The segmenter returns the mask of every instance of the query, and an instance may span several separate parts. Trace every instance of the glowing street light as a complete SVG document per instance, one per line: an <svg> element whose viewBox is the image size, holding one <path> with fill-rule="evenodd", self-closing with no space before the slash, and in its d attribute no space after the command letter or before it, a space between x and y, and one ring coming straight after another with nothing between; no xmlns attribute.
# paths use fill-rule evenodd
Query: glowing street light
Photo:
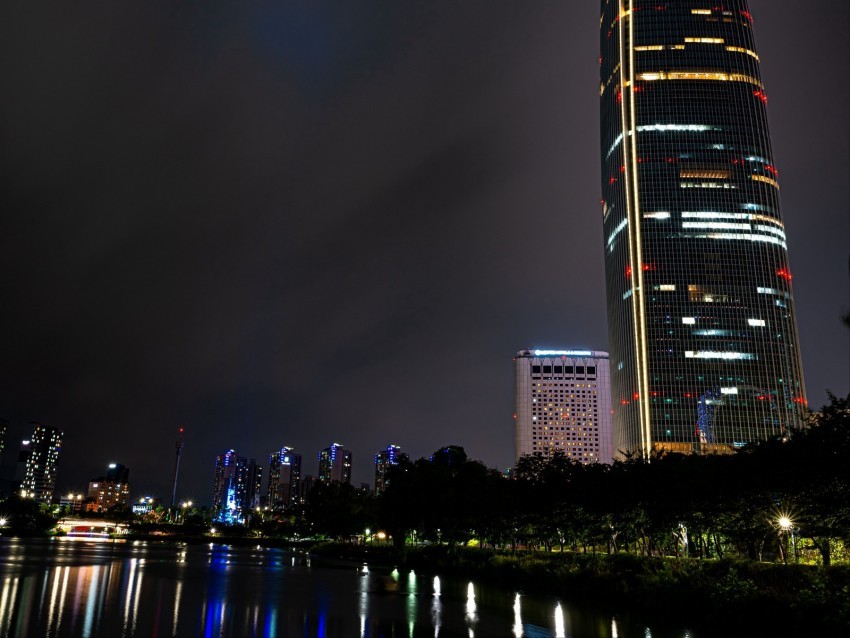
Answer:
<svg viewBox="0 0 850 638"><path fill-rule="evenodd" d="M794 521L786 514L780 514L777 519L777 523L779 528L780 550L783 559L783 563L787 566L787 542L789 534L791 535L794 546L795 554L795 561L797 556L796 549L796 540L794 537ZM783 533L785 537L783 540Z"/></svg>

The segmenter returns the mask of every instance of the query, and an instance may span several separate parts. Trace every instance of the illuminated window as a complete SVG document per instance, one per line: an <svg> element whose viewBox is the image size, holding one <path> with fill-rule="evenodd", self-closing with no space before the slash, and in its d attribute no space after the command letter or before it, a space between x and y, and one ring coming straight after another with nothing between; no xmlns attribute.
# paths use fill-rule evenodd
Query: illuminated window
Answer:
<svg viewBox="0 0 850 638"><path fill-rule="evenodd" d="M680 172L680 178L697 179L728 179L731 175L730 171L719 169L682 169Z"/></svg>
<svg viewBox="0 0 850 638"><path fill-rule="evenodd" d="M701 37L685 37L684 40L687 43L715 44L723 44L725 39L721 38Z"/></svg>
<svg viewBox="0 0 850 638"><path fill-rule="evenodd" d="M691 14L698 15L711 15L712 11L709 9L691 9Z"/></svg>
<svg viewBox="0 0 850 638"><path fill-rule="evenodd" d="M641 73L636 76L637 80L648 81L673 80L696 80L719 81L747 82L763 89L762 83L756 78L749 75L737 73L729 73L717 71L655 71Z"/></svg>
<svg viewBox="0 0 850 638"><path fill-rule="evenodd" d="M656 287L657 290L662 291L675 291L676 289L676 285L674 284L661 284Z"/></svg>
<svg viewBox="0 0 850 638"><path fill-rule="evenodd" d="M768 235L747 234L729 233L724 234L716 233L711 233L706 235L694 235L695 238L721 239L726 240L742 240L747 241L768 243L781 246L783 248L788 249L785 241L776 237Z"/></svg>
<svg viewBox="0 0 850 638"><path fill-rule="evenodd" d="M725 229L730 230L735 229L752 230L750 224L744 223L712 222L682 222L682 228L715 229Z"/></svg>
<svg viewBox="0 0 850 638"><path fill-rule="evenodd" d="M607 241L607 245L610 250L614 249L612 245L617 235L624 229L625 229L628 223L626 219L623 219L614 230L609 237Z"/></svg>
<svg viewBox="0 0 850 638"><path fill-rule="evenodd" d="M769 177L756 174L750 176L751 180L769 184L773 186L778 189L779 185L777 181Z"/></svg>
<svg viewBox="0 0 850 638"><path fill-rule="evenodd" d="M735 52L744 53L754 58L758 61L760 60L758 55L754 51L742 47L734 46L725 46L726 50L731 52Z"/></svg>
<svg viewBox="0 0 850 638"><path fill-rule="evenodd" d="M720 189L738 189L737 185L726 182L680 182L680 188L697 188Z"/></svg>
<svg viewBox="0 0 850 638"><path fill-rule="evenodd" d="M758 358L753 353L728 352L707 351L685 351L685 358L708 359L733 360L754 360Z"/></svg>
<svg viewBox="0 0 850 638"><path fill-rule="evenodd" d="M749 318L747 321L749 326L754 327L764 327L767 325L766 324L765 320L761 319L757 319Z"/></svg>
<svg viewBox="0 0 850 638"><path fill-rule="evenodd" d="M670 212L652 212L650 213L644 213L643 216L646 219L668 219L672 216Z"/></svg>
<svg viewBox="0 0 850 638"><path fill-rule="evenodd" d="M695 318L693 317L682 317L682 323L685 324L691 325L695 324Z"/></svg>

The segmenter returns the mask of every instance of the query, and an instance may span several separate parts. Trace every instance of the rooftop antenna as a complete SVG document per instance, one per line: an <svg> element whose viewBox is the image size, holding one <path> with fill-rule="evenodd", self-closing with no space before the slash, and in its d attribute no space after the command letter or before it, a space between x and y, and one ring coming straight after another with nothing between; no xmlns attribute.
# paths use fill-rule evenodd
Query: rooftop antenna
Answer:
<svg viewBox="0 0 850 638"><path fill-rule="evenodd" d="M178 434L176 442L176 456L174 469L173 488L171 502L171 508L175 508L178 477L180 460L184 444L183 438L184 428L180 427L178 430Z"/></svg>

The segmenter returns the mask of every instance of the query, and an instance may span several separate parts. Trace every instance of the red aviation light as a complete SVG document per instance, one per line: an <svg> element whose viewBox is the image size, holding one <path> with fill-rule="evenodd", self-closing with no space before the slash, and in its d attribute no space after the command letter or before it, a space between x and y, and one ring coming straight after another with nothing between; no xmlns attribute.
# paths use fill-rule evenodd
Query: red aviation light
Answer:
<svg viewBox="0 0 850 638"><path fill-rule="evenodd" d="M642 264L641 270L645 272L655 270L655 266L652 264L645 264Z"/></svg>
<svg viewBox="0 0 850 638"><path fill-rule="evenodd" d="M770 165L765 165L765 169L770 172L775 176L777 177L779 176L779 172L778 171L774 166Z"/></svg>
<svg viewBox="0 0 850 638"><path fill-rule="evenodd" d="M750 12L748 11L740 11L740 14L744 16L752 25L753 22L753 18Z"/></svg>
<svg viewBox="0 0 850 638"><path fill-rule="evenodd" d="M628 405L629 401L625 399L621 399L620 403L622 404L620 405Z"/></svg>
<svg viewBox="0 0 850 638"><path fill-rule="evenodd" d="M753 92L753 95L760 99L764 104L768 104L768 98L766 94L763 90L757 90Z"/></svg>
<svg viewBox="0 0 850 638"><path fill-rule="evenodd" d="M801 397L795 397L791 400L795 403L802 404L807 404L807 402Z"/></svg>
<svg viewBox="0 0 850 638"><path fill-rule="evenodd" d="M609 185L613 185L617 180L618 182L617 178L616 178L612 176L609 180Z"/></svg>
<svg viewBox="0 0 850 638"><path fill-rule="evenodd" d="M625 273L626 277L631 277L632 273L632 269L631 266L627 266L625 270Z"/></svg>
<svg viewBox="0 0 850 638"><path fill-rule="evenodd" d="M616 100L618 104L621 104L622 102L622 91L620 88L617 92L616 96Z"/></svg>
<svg viewBox="0 0 850 638"><path fill-rule="evenodd" d="M777 276L778 276L790 282L792 280L792 276L790 272L786 269L783 268L776 271Z"/></svg>
<svg viewBox="0 0 850 638"><path fill-rule="evenodd" d="M639 400L640 398L640 394L636 392L632 395L633 400Z"/></svg>

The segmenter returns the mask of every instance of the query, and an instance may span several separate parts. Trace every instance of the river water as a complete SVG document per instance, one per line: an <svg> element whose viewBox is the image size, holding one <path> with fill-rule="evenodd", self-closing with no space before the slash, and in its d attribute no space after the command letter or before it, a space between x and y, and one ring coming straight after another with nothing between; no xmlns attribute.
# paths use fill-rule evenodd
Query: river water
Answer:
<svg viewBox="0 0 850 638"><path fill-rule="evenodd" d="M400 638L451 637L476 638L520 637L609 638L697 638L697 633L680 626L649 626L627 616L607 614L552 597L523 595L517 592L430 574L323 561L303 553L271 548L165 544L141 542L98 542L67 539L39 540L0 539L0 636L127 636L245 637Z"/></svg>

